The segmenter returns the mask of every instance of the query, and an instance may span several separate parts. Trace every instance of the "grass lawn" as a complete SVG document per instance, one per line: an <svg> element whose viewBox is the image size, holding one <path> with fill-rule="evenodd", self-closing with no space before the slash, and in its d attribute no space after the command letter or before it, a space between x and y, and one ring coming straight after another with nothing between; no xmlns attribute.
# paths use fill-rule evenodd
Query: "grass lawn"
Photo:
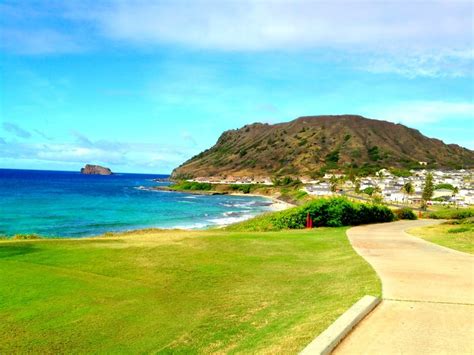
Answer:
<svg viewBox="0 0 474 355"><path fill-rule="evenodd" d="M322 228L311 231L306 230L262 233L213 231L195 232L169 231L146 231L96 239L64 240L0 241L0 353L32 352L36 353L81 352L86 353L163 352L198 353L221 352L273 352L296 353L363 295L380 295L381 287L378 278L366 262L353 251L345 235L346 228Z"/></svg>
<svg viewBox="0 0 474 355"><path fill-rule="evenodd" d="M440 206L430 206L430 211L424 213L425 216L430 218L437 219L463 219L467 218L474 217L474 208L470 207L464 208L459 208Z"/></svg>
<svg viewBox="0 0 474 355"><path fill-rule="evenodd" d="M437 244L463 252L474 254L474 224L470 223L457 224L454 222L447 222L442 224L415 228L409 230L409 233L416 236Z"/></svg>

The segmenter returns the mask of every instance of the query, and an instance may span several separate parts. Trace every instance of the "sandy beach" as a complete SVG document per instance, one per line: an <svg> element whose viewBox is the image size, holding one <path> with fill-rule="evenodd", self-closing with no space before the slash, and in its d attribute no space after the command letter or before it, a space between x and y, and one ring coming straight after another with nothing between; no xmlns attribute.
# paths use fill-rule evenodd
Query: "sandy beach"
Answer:
<svg viewBox="0 0 474 355"><path fill-rule="evenodd" d="M259 194L255 194L247 193L249 194L239 193L229 193L229 195L235 196L256 197L261 197L271 199L272 203L271 207L273 211L279 211L294 207L296 207L296 205L289 203L285 201L281 200L274 196L263 195Z"/></svg>

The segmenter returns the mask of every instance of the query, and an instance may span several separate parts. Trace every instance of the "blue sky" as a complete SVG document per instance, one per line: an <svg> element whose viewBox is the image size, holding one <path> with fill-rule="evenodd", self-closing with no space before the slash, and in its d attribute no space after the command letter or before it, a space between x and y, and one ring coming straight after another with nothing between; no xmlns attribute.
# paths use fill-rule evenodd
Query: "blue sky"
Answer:
<svg viewBox="0 0 474 355"><path fill-rule="evenodd" d="M1 53L0 114L0 168L17 168L77 170L86 163L104 164L116 171L166 173L193 155L211 146L224 130L237 128L252 122L283 122L304 115L352 113L404 124L420 130L423 134L474 149L474 61L473 4L467 1L382 2L378 1L166 1L86 1L1 1L0 6Z"/></svg>

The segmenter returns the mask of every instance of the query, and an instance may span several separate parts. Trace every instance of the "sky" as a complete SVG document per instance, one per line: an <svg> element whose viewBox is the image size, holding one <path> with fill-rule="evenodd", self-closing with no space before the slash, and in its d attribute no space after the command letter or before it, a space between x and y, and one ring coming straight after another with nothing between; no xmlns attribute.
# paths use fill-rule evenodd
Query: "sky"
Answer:
<svg viewBox="0 0 474 355"><path fill-rule="evenodd" d="M97 1L18 1L0 0L0 168L67 170L77 170L86 163L103 164L118 172L167 173L189 158L214 144L222 132L256 122L275 123L289 121L300 116L328 114L353 114L400 123L419 130L425 135L474 149L474 4L470 1L319 1L315 0L269 1Z"/></svg>

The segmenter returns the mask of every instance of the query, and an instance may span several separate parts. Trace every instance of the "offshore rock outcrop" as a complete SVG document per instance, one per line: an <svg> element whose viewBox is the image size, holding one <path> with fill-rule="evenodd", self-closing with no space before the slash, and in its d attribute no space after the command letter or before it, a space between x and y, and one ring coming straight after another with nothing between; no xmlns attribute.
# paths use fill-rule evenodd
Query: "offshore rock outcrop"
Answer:
<svg viewBox="0 0 474 355"><path fill-rule="evenodd" d="M88 164L83 168L81 168L81 174L92 175L111 175L113 174L111 170L108 168L97 165L92 165Z"/></svg>

